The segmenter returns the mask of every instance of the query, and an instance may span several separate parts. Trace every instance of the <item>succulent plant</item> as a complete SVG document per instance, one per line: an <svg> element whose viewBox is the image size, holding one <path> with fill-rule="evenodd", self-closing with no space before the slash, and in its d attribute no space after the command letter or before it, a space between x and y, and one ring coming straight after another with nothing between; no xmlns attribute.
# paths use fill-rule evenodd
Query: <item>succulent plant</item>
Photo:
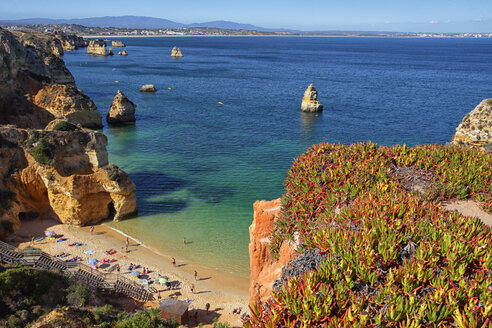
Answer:
<svg viewBox="0 0 492 328"><path fill-rule="evenodd" d="M307 152L295 159L285 181L286 191L283 197L283 210L272 238L271 249L273 255L277 254L282 242L291 239L297 231L304 250L319 250L326 257L317 268L302 275L290 277L274 290L268 303L251 305L251 316L243 322L246 327L384 327L425 327L429 326L488 327L492 324L492 230L478 219L445 210L440 203L445 200L460 199L473 199L481 204L482 208L490 213L492 208L492 155L481 151L454 146L437 145L380 147L369 142L350 145L324 143L312 146ZM410 188L413 183L421 188Z"/></svg>

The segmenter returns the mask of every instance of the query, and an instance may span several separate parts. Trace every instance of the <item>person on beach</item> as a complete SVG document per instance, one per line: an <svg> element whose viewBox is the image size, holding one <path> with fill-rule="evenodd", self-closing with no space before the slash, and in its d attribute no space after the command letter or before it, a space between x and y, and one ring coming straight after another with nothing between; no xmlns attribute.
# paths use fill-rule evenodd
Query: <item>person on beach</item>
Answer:
<svg viewBox="0 0 492 328"><path fill-rule="evenodd" d="M172 261L173 266L176 266L176 261L174 257L173 256Z"/></svg>
<svg viewBox="0 0 492 328"><path fill-rule="evenodd" d="M126 240L125 247L126 252L128 252L129 240L127 236Z"/></svg>
<svg viewBox="0 0 492 328"><path fill-rule="evenodd" d="M197 280L197 272L195 269L194 274L194 278L196 282Z"/></svg>
<svg viewBox="0 0 492 328"><path fill-rule="evenodd" d="M33 237L32 235L31 240L30 246L33 247L34 245L34 235Z"/></svg>
<svg viewBox="0 0 492 328"><path fill-rule="evenodd" d="M206 303L205 307L206 309L207 314L210 308L210 303Z"/></svg>
<svg viewBox="0 0 492 328"><path fill-rule="evenodd" d="M193 283L190 288L191 292L194 294L195 285Z"/></svg>
<svg viewBox="0 0 492 328"><path fill-rule="evenodd" d="M91 235L93 235L94 231L94 226L92 226L91 225L90 230Z"/></svg>
<svg viewBox="0 0 492 328"><path fill-rule="evenodd" d="M186 242L186 237L184 237L183 240L184 245L186 245L187 241Z"/></svg>

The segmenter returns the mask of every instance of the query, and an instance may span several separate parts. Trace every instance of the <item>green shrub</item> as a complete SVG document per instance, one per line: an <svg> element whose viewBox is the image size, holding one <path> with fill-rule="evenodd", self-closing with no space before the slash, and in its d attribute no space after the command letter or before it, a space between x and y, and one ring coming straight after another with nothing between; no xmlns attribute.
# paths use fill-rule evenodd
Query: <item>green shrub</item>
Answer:
<svg viewBox="0 0 492 328"><path fill-rule="evenodd" d="M122 171L115 165L114 164L110 164L106 169L107 174L109 179L112 181L119 181Z"/></svg>
<svg viewBox="0 0 492 328"><path fill-rule="evenodd" d="M69 122L65 121L61 121L54 126L52 130L57 131L70 131L79 130L79 128L75 125Z"/></svg>
<svg viewBox="0 0 492 328"><path fill-rule="evenodd" d="M95 145L93 141L89 141L86 146L86 149L90 150L94 150L95 149Z"/></svg>
<svg viewBox="0 0 492 328"><path fill-rule="evenodd" d="M17 267L8 269L0 273L0 296L14 298L22 297L33 300L48 292L53 283L55 276L55 274L48 271L38 270L28 267Z"/></svg>
<svg viewBox="0 0 492 328"><path fill-rule="evenodd" d="M90 298L91 294L90 290L88 289L84 286L79 284L75 284L66 289L66 293L67 293L66 297L67 303L73 306L78 307L83 307L87 303Z"/></svg>
<svg viewBox="0 0 492 328"><path fill-rule="evenodd" d="M335 327L401 327L438 326L482 327L491 316L492 282L492 229L477 219L444 210L440 204L442 200L466 197L482 201L485 209L491 200L492 168L492 155L474 150L451 146L432 145L409 148L405 146L381 147L368 143L347 146L324 144L314 146L294 161L286 179L286 192L283 198L284 209L272 239L272 251L276 252L282 242L299 232L302 249L318 250L326 257L318 268L299 277L292 277L278 289L272 292L272 300L251 306L251 318L244 321L245 327L318 327L322 326ZM420 193L410 191L409 182L419 181L428 186Z"/></svg>
<svg viewBox="0 0 492 328"><path fill-rule="evenodd" d="M116 323L115 327L118 328L175 328L179 326L176 322L169 322L165 323L161 318L159 309L153 309L151 310L142 311L129 316L121 317Z"/></svg>
<svg viewBox="0 0 492 328"><path fill-rule="evenodd" d="M38 163L46 165L50 165L52 162L52 156L51 152L49 148L43 139L41 138L37 143L37 145L30 150L30 153L33 157Z"/></svg>

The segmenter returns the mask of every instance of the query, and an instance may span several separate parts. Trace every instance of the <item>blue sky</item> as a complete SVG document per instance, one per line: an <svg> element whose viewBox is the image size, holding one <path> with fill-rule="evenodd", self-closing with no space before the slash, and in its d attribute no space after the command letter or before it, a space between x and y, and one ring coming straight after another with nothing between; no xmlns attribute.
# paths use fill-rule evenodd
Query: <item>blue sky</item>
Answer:
<svg viewBox="0 0 492 328"><path fill-rule="evenodd" d="M231 0L185 0L163 1L146 0L142 1L128 0L87 0L83 1L55 0L0 0L0 19L14 19L40 17L47 18L79 18L105 16L138 15L163 18L182 23L202 22L216 20L227 20L243 23L247 23L270 28L287 28L307 30L365 30L435 32L479 32L492 33L492 0L319 0L251 0L247 1Z"/></svg>

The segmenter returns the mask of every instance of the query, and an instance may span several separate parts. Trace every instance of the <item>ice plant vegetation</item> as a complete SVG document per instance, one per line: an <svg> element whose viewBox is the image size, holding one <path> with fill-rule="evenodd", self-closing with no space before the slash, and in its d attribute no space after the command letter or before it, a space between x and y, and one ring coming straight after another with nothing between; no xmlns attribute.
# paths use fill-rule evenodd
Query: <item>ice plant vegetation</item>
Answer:
<svg viewBox="0 0 492 328"><path fill-rule="evenodd" d="M463 327L489 327L492 323L492 230L478 219L445 210L441 202L456 199L474 199L490 214L492 207L492 155L481 151L458 147L440 145L379 147L371 142L349 145L323 143L314 146L295 160L285 181L286 192L283 198L283 211L272 238L271 251L276 255L282 242L293 239L295 234L299 235L299 251L318 250L326 257L318 268L299 277L292 277L280 287L273 291L271 299L265 303L251 306L251 317L244 322L246 327L432 327L442 326Z"/></svg>

